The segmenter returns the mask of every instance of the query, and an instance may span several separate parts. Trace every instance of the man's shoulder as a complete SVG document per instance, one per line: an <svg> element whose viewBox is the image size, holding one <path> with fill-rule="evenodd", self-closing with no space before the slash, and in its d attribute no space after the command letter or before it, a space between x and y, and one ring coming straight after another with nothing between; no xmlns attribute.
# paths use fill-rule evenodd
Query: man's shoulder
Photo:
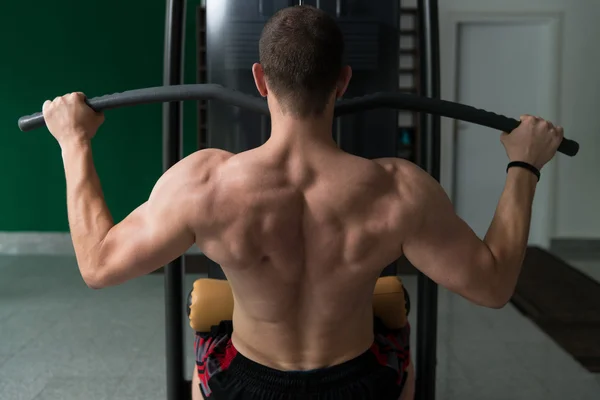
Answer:
<svg viewBox="0 0 600 400"><path fill-rule="evenodd" d="M183 161L187 160L189 164L198 165L196 164L201 163L207 166L214 166L224 162L234 156L234 153L229 152L225 150L214 148L207 148L195 152L183 159Z"/></svg>
<svg viewBox="0 0 600 400"><path fill-rule="evenodd" d="M217 167L218 167L234 156L234 154L220 149L209 148L196 151L185 157L169 169L165 175L176 175L180 177L190 175L190 177L197 176L199 174L211 172Z"/></svg>
<svg viewBox="0 0 600 400"><path fill-rule="evenodd" d="M414 163L408 160L397 158L380 158L373 161L380 165L389 173L393 176L396 185L396 189L404 201L417 205L427 203L432 197L436 197L440 195L441 186L433 177L420 167Z"/></svg>
<svg viewBox="0 0 600 400"><path fill-rule="evenodd" d="M419 166L408 160L399 158L390 157L384 158L373 159L372 161L384 168L387 172L391 174L396 178L405 181L410 181L413 179L418 179L423 177L423 174L428 175Z"/></svg>
<svg viewBox="0 0 600 400"><path fill-rule="evenodd" d="M224 150L216 149L204 149L195 152L185 157L166 171L161 177L157 183L158 186L164 186L179 191L186 189L184 192L189 193L189 189L210 181L211 176L214 176L215 171L230 158L234 155Z"/></svg>

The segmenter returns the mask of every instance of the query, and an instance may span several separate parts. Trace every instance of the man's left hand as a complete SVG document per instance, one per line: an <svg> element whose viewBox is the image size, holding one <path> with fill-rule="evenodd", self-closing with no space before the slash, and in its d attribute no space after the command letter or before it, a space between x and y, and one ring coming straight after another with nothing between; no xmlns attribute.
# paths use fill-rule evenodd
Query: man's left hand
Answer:
<svg viewBox="0 0 600 400"><path fill-rule="evenodd" d="M46 101L43 105L43 113L46 124L50 132L56 139L61 147L70 142L89 142L95 135L98 129L104 121L104 114L93 111L85 102L85 94L78 92L55 98L53 101Z"/></svg>

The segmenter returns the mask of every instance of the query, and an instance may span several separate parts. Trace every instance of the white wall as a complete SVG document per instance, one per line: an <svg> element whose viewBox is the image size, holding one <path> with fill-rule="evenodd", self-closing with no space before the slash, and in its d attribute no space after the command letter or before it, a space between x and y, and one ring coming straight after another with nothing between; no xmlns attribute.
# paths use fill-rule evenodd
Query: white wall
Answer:
<svg viewBox="0 0 600 400"><path fill-rule="evenodd" d="M581 143L580 154L572 159L560 154L555 163L557 174L554 224L552 236L560 238L600 238L600 22L600 0L439 0L440 14L441 47L446 49L454 38L444 34L452 30L448 26L457 14L472 13L485 13L493 17L508 14L514 15L551 13L559 15L561 20L560 35L562 53L558 85L559 107L555 122L565 126L565 135ZM448 80L453 78L442 72L442 98L454 99L457 93L452 93L452 85L448 85ZM442 51L441 70L447 69L449 61L448 52ZM446 122L444 135L448 135L453 125Z"/></svg>
<svg viewBox="0 0 600 400"><path fill-rule="evenodd" d="M505 115L519 115L525 108L530 114L555 117L559 103L553 86L558 78L558 70L548 66L558 64L560 55L557 41L559 28L558 19L543 18L507 20L503 18L498 21L461 22L457 37L456 100L462 103L471 104ZM469 123L460 122L454 139L454 172L451 192L456 211L481 238L487 233L506 180L505 168L508 160L504 149L500 142L500 133L496 130ZM529 244L549 248L553 226L555 176L556 166L552 162L544 171L544 178L538 184L534 203L529 240ZM503 58L496 57L500 50L505 54Z"/></svg>

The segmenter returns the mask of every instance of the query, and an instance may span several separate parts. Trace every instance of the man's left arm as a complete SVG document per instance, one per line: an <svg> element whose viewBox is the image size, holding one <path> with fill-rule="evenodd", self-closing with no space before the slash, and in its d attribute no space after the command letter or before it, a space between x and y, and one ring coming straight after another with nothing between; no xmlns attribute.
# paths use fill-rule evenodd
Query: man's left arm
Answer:
<svg viewBox="0 0 600 400"><path fill-rule="evenodd" d="M87 285L93 288L99 288L120 284L126 281L149 273L163 266L182 254L193 245L195 238L193 230L190 226L189 215L192 209L182 184L185 179L185 171L177 171L182 166L175 166L159 179L148 200L119 223L115 225L104 198L99 179L94 166L90 142L64 144L62 150L67 186L67 197L68 217L72 239L80 271ZM183 172L184 176L176 175Z"/></svg>
<svg viewBox="0 0 600 400"><path fill-rule="evenodd" d="M67 184L67 201L69 225L79 267L83 278L89 287L98 288L119 284L128 280L154 271L181 255L194 243L195 237L190 225L190 214L195 207L189 203L193 197L188 195L186 162L182 161L173 167L160 178L147 201L135 210L116 226L106 204L92 158L91 140L104 120L104 115L95 112L85 104L84 93L72 93L44 103L43 110L46 125L61 147Z"/></svg>

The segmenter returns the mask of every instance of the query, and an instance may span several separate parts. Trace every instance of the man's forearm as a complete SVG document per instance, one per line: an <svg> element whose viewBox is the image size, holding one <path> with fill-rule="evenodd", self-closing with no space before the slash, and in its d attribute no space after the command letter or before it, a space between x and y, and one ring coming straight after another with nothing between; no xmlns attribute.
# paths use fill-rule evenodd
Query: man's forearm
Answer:
<svg viewBox="0 0 600 400"><path fill-rule="evenodd" d="M521 168L511 168L508 172L507 180L492 222L484 240L492 253L496 262L496 275L494 283L502 294L506 296L511 296L516 285L527 246L531 219L532 207L537 181L536 177L530 172Z"/></svg>
<svg viewBox="0 0 600 400"><path fill-rule="evenodd" d="M97 271L92 270L97 262L97 253L103 240L114 224L103 195L99 179L93 161L90 142L74 142L61 146L67 185L67 205L70 230L81 274L87 282L87 277L94 276Z"/></svg>

